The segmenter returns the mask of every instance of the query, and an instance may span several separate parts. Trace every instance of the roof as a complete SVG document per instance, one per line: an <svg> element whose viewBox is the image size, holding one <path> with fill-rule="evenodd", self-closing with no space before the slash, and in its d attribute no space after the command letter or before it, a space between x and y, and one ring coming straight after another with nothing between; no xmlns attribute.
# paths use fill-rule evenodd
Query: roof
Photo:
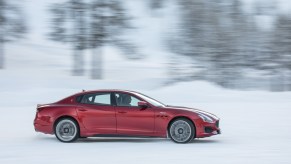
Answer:
<svg viewBox="0 0 291 164"><path fill-rule="evenodd" d="M83 91L78 93L78 94L81 93L85 93L100 92L126 92L137 93L139 92L128 90L114 89L99 89L97 90L83 90Z"/></svg>

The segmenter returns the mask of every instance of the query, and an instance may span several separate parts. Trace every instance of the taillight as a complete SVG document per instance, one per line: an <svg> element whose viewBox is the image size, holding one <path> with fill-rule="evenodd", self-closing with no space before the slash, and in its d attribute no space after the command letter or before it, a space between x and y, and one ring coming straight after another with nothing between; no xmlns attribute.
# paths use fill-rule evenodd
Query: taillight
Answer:
<svg viewBox="0 0 291 164"><path fill-rule="evenodd" d="M40 105L40 104L37 105L36 114L36 118L39 118L40 116L39 112L40 112L45 108L41 108Z"/></svg>
<svg viewBox="0 0 291 164"><path fill-rule="evenodd" d="M39 114L38 110L37 108L35 116L35 120L39 117L38 112Z"/></svg>
<svg viewBox="0 0 291 164"><path fill-rule="evenodd" d="M45 106L41 104L37 104L37 112L39 112L44 109L43 107Z"/></svg>

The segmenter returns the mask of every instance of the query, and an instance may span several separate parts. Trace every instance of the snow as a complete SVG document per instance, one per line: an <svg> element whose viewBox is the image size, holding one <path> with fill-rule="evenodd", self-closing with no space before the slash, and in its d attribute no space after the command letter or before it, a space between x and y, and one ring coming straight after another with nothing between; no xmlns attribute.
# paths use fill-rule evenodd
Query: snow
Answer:
<svg viewBox="0 0 291 164"><path fill-rule="evenodd" d="M0 70L0 100L0 127L1 131L0 142L0 163L73 163L173 163L239 163L291 163L290 153L291 145L290 141L291 135L289 118L291 103L291 92L275 93L260 91L241 91L227 90L206 82L187 82L169 86L161 87L158 80L156 85L139 84L148 82L106 80L102 81L90 80L83 78L40 73L46 70L39 70L29 74L21 74L17 70ZM145 93L167 104L194 107L214 113L221 118L222 134L208 138L198 139L188 144L176 144L168 139L134 138L95 138L81 139L74 143L65 144L58 141L54 136L36 133L33 128L36 104L53 102L78 91L85 87L90 89L107 88L131 89Z"/></svg>

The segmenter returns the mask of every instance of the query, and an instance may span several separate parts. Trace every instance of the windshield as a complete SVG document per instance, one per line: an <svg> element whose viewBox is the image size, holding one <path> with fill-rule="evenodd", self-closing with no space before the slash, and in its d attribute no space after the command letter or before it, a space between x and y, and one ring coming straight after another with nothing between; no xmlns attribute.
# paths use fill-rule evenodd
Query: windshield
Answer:
<svg viewBox="0 0 291 164"><path fill-rule="evenodd" d="M164 107L167 106L162 103L152 98L147 96L140 93L134 92L136 95L148 102L155 106L160 107Z"/></svg>

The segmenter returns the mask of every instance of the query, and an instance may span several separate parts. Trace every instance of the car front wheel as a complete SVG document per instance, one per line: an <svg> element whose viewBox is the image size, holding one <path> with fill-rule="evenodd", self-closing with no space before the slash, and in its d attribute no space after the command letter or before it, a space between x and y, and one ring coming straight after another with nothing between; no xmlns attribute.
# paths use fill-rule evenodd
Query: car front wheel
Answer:
<svg viewBox="0 0 291 164"><path fill-rule="evenodd" d="M73 120L69 118L64 118L60 120L59 120L56 125L55 128L55 135L59 141L60 140L62 142L72 142L76 140L79 136L79 129L77 123Z"/></svg>
<svg viewBox="0 0 291 164"><path fill-rule="evenodd" d="M168 132L168 134L173 141L177 143L186 143L191 141L194 137L195 131L193 123L187 119L181 118L174 120L170 125Z"/></svg>

